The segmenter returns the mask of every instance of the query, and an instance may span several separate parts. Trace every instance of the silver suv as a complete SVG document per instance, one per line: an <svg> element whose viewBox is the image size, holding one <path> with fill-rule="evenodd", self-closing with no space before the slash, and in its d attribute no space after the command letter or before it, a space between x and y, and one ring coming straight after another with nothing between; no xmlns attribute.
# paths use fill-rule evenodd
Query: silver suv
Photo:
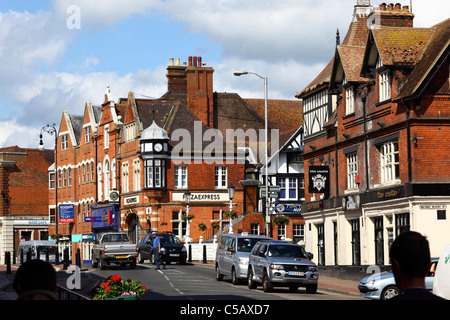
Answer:
<svg viewBox="0 0 450 320"><path fill-rule="evenodd" d="M287 286L291 292L296 292L299 286L306 287L307 293L316 293L318 284L318 270L316 264L311 261L313 255L305 252L304 248L299 245L287 241L269 240L264 240L257 243L252 250L249 259L247 282L250 289L255 289L258 283L261 283L265 292L271 291L274 286Z"/></svg>

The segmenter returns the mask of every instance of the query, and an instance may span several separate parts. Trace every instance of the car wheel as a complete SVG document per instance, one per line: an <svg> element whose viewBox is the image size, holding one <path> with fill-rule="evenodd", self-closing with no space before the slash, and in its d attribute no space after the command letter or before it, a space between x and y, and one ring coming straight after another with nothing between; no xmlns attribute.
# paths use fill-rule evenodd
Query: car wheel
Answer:
<svg viewBox="0 0 450 320"><path fill-rule="evenodd" d="M387 286L382 292L381 296L381 300L388 300L396 296L400 293L400 291L398 287L391 285L393 286Z"/></svg>
<svg viewBox="0 0 450 320"><path fill-rule="evenodd" d="M223 275L221 274L220 273L218 265L216 265L216 280L218 281L222 281L223 279Z"/></svg>
<svg viewBox="0 0 450 320"><path fill-rule="evenodd" d="M266 271L263 276L263 281L262 279L263 285L263 291L266 292L271 292L273 289L273 285L270 280L268 275Z"/></svg>
<svg viewBox="0 0 450 320"><path fill-rule="evenodd" d="M318 285L316 284L312 284L314 285L307 285L306 288L307 293L314 294L317 292Z"/></svg>
<svg viewBox="0 0 450 320"><path fill-rule="evenodd" d="M232 280L232 284L234 285L238 285L240 281L239 280L236 273L236 269L234 268L232 268L232 274L231 272Z"/></svg>
<svg viewBox="0 0 450 320"><path fill-rule="evenodd" d="M142 252L139 252L137 258L137 262L139 263L143 263L144 261L144 259L141 253Z"/></svg>
<svg viewBox="0 0 450 320"><path fill-rule="evenodd" d="M98 260L96 260L93 256L92 258L92 266L93 268L97 268L98 266Z"/></svg>
<svg viewBox="0 0 450 320"><path fill-rule="evenodd" d="M247 276L248 288L251 289L255 289L257 286L256 282L253 279L253 273L250 266L249 265L248 278Z"/></svg>
<svg viewBox="0 0 450 320"><path fill-rule="evenodd" d="M106 268L106 263L100 256L99 266L101 270L105 270Z"/></svg>
<svg viewBox="0 0 450 320"><path fill-rule="evenodd" d="M151 255L150 262L153 264L155 264L154 254L152 253Z"/></svg>

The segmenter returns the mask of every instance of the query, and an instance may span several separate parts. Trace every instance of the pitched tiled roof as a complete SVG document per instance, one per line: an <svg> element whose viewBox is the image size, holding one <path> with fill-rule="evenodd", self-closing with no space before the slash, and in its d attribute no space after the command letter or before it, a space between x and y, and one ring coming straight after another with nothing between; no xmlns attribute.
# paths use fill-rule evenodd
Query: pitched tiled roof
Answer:
<svg viewBox="0 0 450 320"><path fill-rule="evenodd" d="M383 65L388 66L413 66L421 57L433 31L431 28L413 28L391 27L381 27L372 31L377 48Z"/></svg>
<svg viewBox="0 0 450 320"><path fill-rule="evenodd" d="M407 78L396 99L398 100L407 98L415 94L418 89L422 86L429 73L438 61L449 47L450 45L450 19L448 19L430 28L431 33L430 39L423 50L422 58L416 64L414 69Z"/></svg>
<svg viewBox="0 0 450 320"><path fill-rule="evenodd" d="M345 47L340 53L343 57L345 53L344 51L348 51L353 50L348 48L364 47L366 43L368 35L367 20L367 16L358 16L356 20L355 18L351 23L344 39L339 47ZM333 69L333 65L335 60L335 54L330 62L326 66L316 78L305 88L301 92L296 95L297 98L303 98L307 94L322 86L322 85L326 85L330 82ZM351 70L351 74L355 74L355 70ZM353 54L351 54L349 58L350 60L352 58Z"/></svg>
<svg viewBox="0 0 450 320"><path fill-rule="evenodd" d="M347 81L352 82L363 82L370 80L361 76L361 69L363 62L365 50L365 47L345 45L340 45L338 48L339 57L343 67Z"/></svg>

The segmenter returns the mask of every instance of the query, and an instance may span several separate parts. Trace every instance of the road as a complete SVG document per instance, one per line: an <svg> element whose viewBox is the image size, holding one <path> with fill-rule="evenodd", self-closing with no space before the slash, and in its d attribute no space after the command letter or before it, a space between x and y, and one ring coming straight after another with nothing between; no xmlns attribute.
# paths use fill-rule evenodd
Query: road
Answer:
<svg viewBox="0 0 450 320"><path fill-rule="evenodd" d="M83 273L82 277L100 278L105 278L111 275L118 274L123 278L139 280L142 284L146 285L149 291L141 297L145 300L169 300L194 301L199 300L203 301L208 300L222 301L237 300L340 300L348 300L352 299L359 300L362 298L346 295L342 295L318 290L317 294L308 294L304 288L299 288L298 292L293 293L288 291L288 288L275 288L273 292L269 293L262 292L262 287L252 290L248 288L245 282L239 285L233 285L230 279L225 278L223 281L217 281L215 277L215 271L212 265L193 265L189 264L185 265L173 264L167 265L166 269L156 270L154 265L148 263L138 264L137 269L122 269L117 266L110 266L107 270L93 269Z"/></svg>

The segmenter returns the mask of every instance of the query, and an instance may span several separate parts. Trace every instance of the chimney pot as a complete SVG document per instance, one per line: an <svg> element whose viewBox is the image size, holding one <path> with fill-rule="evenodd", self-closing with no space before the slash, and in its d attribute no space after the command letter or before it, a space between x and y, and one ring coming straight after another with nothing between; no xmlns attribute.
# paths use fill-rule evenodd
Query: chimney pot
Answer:
<svg viewBox="0 0 450 320"><path fill-rule="evenodd" d="M198 57L198 66L201 67L202 65L202 57Z"/></svg>
<svg viewBox="0 0 450 320"><path fill-rule="evenodd" d="M408 5L404 5L403 7L403 11L408 12L409 12L409 6Z"/></svg>
<svg viewBox="0 0 450 320"><path fill-rule="evenodd" d="M195 56L193 58L193 66L197 67L197 62L198 58L199 57Z"/></svg>
<svg viewBox="0 0 450 320"><path fill-rule="evenodd" d="M383 3L379 5L380 10L384 10L382 11L386 10L386 3Z"/></svg>
<svg viewBox="0 0 450 320"><path fill-rule="evenodd" d="M395 10L400 11L401 11L401 4L400 3L396 3L395 8Z"/></svg>
<svg viewBox="0 0 450 320"><path fill-rule="evenodd" d="M170 58L170 64L168 65L173 66L174 64L174 59L172 58Z"/></svg>
<svg viewBox="0 0 450 320"><path fill-rule="evenodd" d="M176 66L180 66L180 60L178 57L176 60Z"/></svg>
<svg viewBox="0 0 450 320"><path fill-rule="evenodd" d="M388 10L393 10L394 8L394 4L392 3L391 2L388 6Z"/></svg>
<svg viewBox="0 0 450 320"><path fill-rule="evenodd" d="M192 56L189 56L189 66L191 67L192 66L192 62L193 58Z"/></svg>

